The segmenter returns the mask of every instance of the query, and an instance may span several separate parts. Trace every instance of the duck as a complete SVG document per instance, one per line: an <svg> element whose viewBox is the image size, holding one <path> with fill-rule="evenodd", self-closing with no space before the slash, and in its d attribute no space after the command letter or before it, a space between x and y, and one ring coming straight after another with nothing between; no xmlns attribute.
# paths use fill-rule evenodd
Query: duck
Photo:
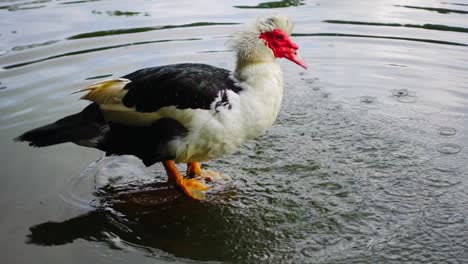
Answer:
<svg viewBox="0 0 468 264"><path fill-rule="evenodd" d="M208 187L202 180L206 175L199 164L234 152L247 141L254 139L263 134L272 126L279 113L283 97L283 74L277 59L284 58L307 70L307 65L297 52L299 48L290 38L293 30L293 23L289 17L279 14L259 18L233 34L229 44L237 57L234 71L199 63L181 63L140 69L124 76L100 81L78 90L76 93L82 93L81 99L91 101L81 112L62 118L55 122L27 131L14 140L28 142L31 147L43 147L70 142L81 146L94 148L103 151L107 155L133 155L140 159L146 167L159 162L163 164L168 180L176 185L190 198L197 200L203 200ZM177 167L177 163L187 163L186 175L182 174Z"/></svg>

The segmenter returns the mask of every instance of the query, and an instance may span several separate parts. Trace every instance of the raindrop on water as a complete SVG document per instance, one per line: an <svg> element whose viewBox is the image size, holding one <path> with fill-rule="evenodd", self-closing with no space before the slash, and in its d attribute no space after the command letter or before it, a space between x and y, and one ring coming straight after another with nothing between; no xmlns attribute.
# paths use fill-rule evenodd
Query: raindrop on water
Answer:
<svg viewBox="0 0 468 264"><path fill-rule="evenodd" d="M406 89L396 89L398 90L393 90L392 93L393 96L400 97L408 96L409 94L408 90Z"/></svg>
<svg viewBox="0 0 468 264"><path fill-rule="evenodd" d="M397 101L404 103L411 103L416 102L418 98L415 96L410 94L410 92L406 89L397 89L392 91L392 95L396 98Z"/></svg>
<svg viewBox="0 0 468 264"><path fill-rule="evenodd" d="M370 104L374 103L376 100L376 98L375 97L367 96L362 96L361 98L360 96L360 101L361 103Z"/></svg>
<svg viewBox="0 0 468 264"><path fill-rule="evenodd" d="M441 153L446 154L456 154L460 152L461 151L461 147L455 144L451 143L444 143L437 145L437 146L436 150Z"/></svg>
<svg viewBox="0 0 468 264"><path fill-rule="evenodd" d="M448 127L443 127L438 130L439 135L446 136L452 136L456 135L458 131L454 128Z"/></svg>

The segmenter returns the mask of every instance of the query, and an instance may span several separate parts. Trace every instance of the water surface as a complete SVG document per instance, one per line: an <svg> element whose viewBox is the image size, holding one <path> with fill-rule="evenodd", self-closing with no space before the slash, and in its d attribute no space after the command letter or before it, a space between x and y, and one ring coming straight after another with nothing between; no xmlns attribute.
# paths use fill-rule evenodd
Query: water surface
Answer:
<svg viewBox="0 0 468 264"><path fill-rule="evenodd" d="M468 259L468 223L467 135L468 91L468 5L462 2L422 1L245 1L165 1L4 1L0 2L0 132L1 136L0 219L2 263L170 263L196 263L206 261L240 263L462 263ZM287 61L280 61L285 73L285 95L280 116L268 134L246 144L236 153L204 164L208 168L230 176L214 183L205 202L190 201L166 183L162 166L145 167L133 157L102 158L100 151L67 144L37 150L11 140L27 130L79 111L87 104L70 93L88 84L110 77L118 77L140 68L179 62L198 62L233 69L234 55L224 44L240 25L273 11L290 15L296 23L294 38L310 68L306 71Z"/></svg>

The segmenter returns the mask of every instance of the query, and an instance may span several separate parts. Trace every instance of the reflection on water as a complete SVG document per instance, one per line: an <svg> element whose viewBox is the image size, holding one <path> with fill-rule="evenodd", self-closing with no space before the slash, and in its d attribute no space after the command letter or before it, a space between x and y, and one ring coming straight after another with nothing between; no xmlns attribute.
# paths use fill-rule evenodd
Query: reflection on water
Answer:
<svg viewBox="0 0 468 264"><path fill-rule="evenodd" d="M3 69L8 69L20 67L36 63L63 57L78 55L88 53L96 52L111 49L121 48L123 47L139 45L144 45L154 43L168 42L177 41L189 41L200 40L198 39L193 38L191 39L166 40L159 40L139 42L120 44L121 45L108 46L78 51L65 53L52 56L32 61L24 62L16 64L3 66Z"/></svg>
<svg viewBox="0 0 468 264"><path fill-rule="evenodd" d="M42 5L45 3L51 2L51 0L38 0L34 1L26 1L21 3L17 3L10 5L0 6L0 10L3 9L10 11L23 11L32 9L36 9L45 7L47 5ZM10 2L10 1L4 1L5 2ZM12 2L16 2L15 1L11 1ZM19 2L20 1L16 1L17 2Z"/></svg>
<svg viewBox="0 0 468 264"><path fill-rule="evenodd" d="M468 44L452 42L436 40L428 39L410 38L404 37L386 36L366 35L352 34L330 33L294 33L291 35L298 37L310 36L308 37L316 36L337 37L346 37L367 38L384 39L403 40L408 41L425 42L430 43L447 45L464 46L468 46Z"/></svg>
<svg viewBox="0 0 468 264"><path fill-rule="evenodd" d="M283 0L281 1L275 1L259 3L258 5L252 6L241 5L235 6L233 7L240 8L248 9L265 8L269 8L267 9L276 8L283 8L287 7L294 6L304 5L303 0Z"/></svg>
<svg viewBox="0 0 468 264"><path fill-rule="evenodd" d="M195 23L186 24L180 25L168 25L156 27L150 27L134 28L126 29L110 30L93 32L85 33L80 34L69 37L68 39L76 39L89 38L107 36L123 34L137 33L149 31L158 30L178 28L182 28L189 27L187 28L196 27L206 26L221 25L234 25L238 23L224 23L202 22L197 22Z"/></svg>
<svg viewBox="0 0 468 264"><path fill-rule="evenodd" d="M464 19L468 4L414 0L409 7L406 2L340 1L203 2L199 4L183 0L172 2L144 1L92 1L4 1L0 6L2 18L0 61L0 131L1 135L0 162L4 177L0 177L0 224L5 243L1 246L5 263L31 263L40 259L47 263L118 262L151 263L217 261L235 263L423 263L465 262L467 255L468 148L467 39L468 25ZM232 155L203 165L231 177L212 183L205 202L190 201L167 181L161 165L148 168L133 157L100 157L101 153L69 144L43 149L33 149L10 140L24 131L78 111L86 104L69 93L99 79L120 76L139 68L179 62L202 62L233 69L233 53L224 44L241 24L273 11L285 13L294 18L296 25L294 37L303 56L312 67L304 73L284 61L280 62L285 72L285 94L281 113L273 128L259 139L248 143Z"/></svg>
<svg viewBox="0 0 468 264"><path fill-rule="evenodd" d="M448 14L452 13L461 14L468 14L468 11L463 10L459 10L440 8L424 7L416 6L400 5L396 5L394 6L401 7L410 8L415 9L431 11L436 12L443 14Z"/></svg>
<svg viewBox="0 0 468 264"><path fill-rule="evenodd" d="M110 16L134 16L142 14L142 13L141 12L123 11L107 11L103 12L101 11L93 10L92 13L95 14L106 14ZM150 16L150 14L146 12L146 13L143 14L145 16Z"/></svg>
<svg viewBox="0 0 468 264"><path fill-rule="evenodd" d="M443 25L426 24L422 25L407 24L391 23L380 23L366 22L352 21L330 20L326 20L322 22L340 24L358 25L377 26L401 27L415 28L419 28L433 30L449 31L460 32L468 33L468 28L454 27Z"/></svg>

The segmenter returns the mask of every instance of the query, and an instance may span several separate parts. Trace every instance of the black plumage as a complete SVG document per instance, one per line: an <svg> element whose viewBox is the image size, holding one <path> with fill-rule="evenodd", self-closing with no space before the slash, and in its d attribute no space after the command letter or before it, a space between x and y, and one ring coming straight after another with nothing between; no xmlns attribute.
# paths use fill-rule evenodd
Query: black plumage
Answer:
<svg viewBox="0 0 468 264"><path fill-rule="evenodd" d="M63 118L51 124L40 127L29 131L21 135L14 140L19 141L28 141L30 146L43 147L68 142L74 143L78 145L100 149L108 155L133 155L141 159L146 166L150 166L157 162L174 158L167 150L167 143L173 139L184 136L188 131L184 126L174 119L168 118L164 118L157 120L148 126L132 126L105 121L101 110L96 103L92 103L81 112Z"/></svg>
<svg viewBox="0 0 468 264"><path fill-rule="evenodd" d="M124 88L127 92L122 101L125 106L130 108L135 107L136 111L143 112L154 112L165 106L175 106L180 109L204 109L208 110L217 97L221 95L221 101L216 106L223 106L231 109L227 95L228 90L238 93L242 90L231 77L231 72L225 69L220 68L204 64L199 64L183 63L150 68L142 69L122 77L131 80Z"/></svg>
<svg viewBox="0 0 468 264"><path fill-rule="evenodd" d="M110 123L109 128L102 140L98 144L96 147L106 152L106 155L133 155L141 159L146 166L150 166L155 163L160 161L173 159L176 158L167 152L167 143L173 139L184 136L188 131L184 126L174 119L168 118L163 118L156 121L149 126L138 127L125 125L116 123Z"/></svg>
<svg viewBox="0 0 468 264"><path fill-rule="evenodd" d="M79 145L96 148L106 152L106 155L134 155L141 159L146 166L165 160L175 159L168 151L167 143L178 137L184 137L189 131L175 119L167 118L159 119L145 126L141 126L119 123L117 119L112 121L106 120L102 110L97 103L92 103L79 113L65 117L51 124L31 130L15 139L19 141L28 141L31 146L42 147L68 142L72 142ZM175 106L179 109L202 109L209 110L214 102L214 109L217 113L220 108L232 109L227 94L228 90L238 93L242 90L231 77L231 72L225 69L203 64L193 64L185 63L142 69L122 77L131 81L123 89L128 90L121 102L127 107L134 108L139 112L154 112L165 106Z"/></svg>
<svg viewBox="0 0 468 264"><path fill-rule="evenodd" d="M29 131L15 138L16 141L28 141L30 146L39 147L43 147L68 142L78 142L96 137L97 137L102 129L106 124L102 115L99 106L94 103L89 105L79 113L62 118L55 122Z"/></svg>

